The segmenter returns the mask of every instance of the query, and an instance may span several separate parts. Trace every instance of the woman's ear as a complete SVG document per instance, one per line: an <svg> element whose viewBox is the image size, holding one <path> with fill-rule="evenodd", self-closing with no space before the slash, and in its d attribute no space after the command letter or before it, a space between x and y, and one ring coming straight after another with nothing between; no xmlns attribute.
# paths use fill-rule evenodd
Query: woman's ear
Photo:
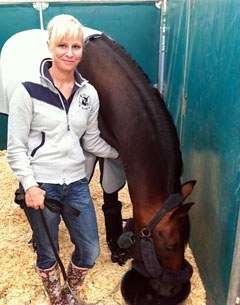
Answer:
<svg viewBox="0 0 240 305"><path fill-rule="evenodd" d="M51 49L49 40L48 39L46 43L47 43L48 50L51 52Z"/></svg>

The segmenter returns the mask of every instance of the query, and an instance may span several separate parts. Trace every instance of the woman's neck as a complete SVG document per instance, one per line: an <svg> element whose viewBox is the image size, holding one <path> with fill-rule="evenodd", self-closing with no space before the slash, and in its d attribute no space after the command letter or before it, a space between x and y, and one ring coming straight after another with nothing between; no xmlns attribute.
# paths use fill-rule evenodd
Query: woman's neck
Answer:
<svg viewBox="0 0 240 305"><path fill-rule="evenodd" d="M65 72L64 73L54 67L49 68L49 72L53 80L55 86L59 89L66 99L67 99L70 97L75 81L74 75L74 71L70 71L69 73Z"/></svg>
<svg viewBox="0 0 240 305"><path fill-rule="evenodd" d="M74 75L74 71L66 72L64 72L60 70L53 66L49 69L49 72L52 78L55 85L59 85L60 86L66 84L72 83L73 84L75 80Z"/></svg>

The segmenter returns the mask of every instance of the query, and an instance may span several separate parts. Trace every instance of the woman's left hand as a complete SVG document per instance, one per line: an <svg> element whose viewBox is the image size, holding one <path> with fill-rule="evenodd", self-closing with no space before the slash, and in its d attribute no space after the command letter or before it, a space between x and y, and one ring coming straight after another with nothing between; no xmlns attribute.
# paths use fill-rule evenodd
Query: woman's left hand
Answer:
<svg viewBox="0 0 240 305"><path fill-rule="evenodd" d="M44 209L44 203L45 195L45 191L40 188L37 186L33 186L26 190L25 194L25 198L26 204L27 206L36 209Z"/></svg>

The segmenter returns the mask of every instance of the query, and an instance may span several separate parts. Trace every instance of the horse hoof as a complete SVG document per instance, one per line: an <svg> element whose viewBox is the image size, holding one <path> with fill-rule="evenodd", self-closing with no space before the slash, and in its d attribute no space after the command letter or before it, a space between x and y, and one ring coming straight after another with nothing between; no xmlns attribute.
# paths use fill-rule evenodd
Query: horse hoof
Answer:
<svg viewBox="0 0 240 305"><path fill-rule="evenodd" d="M111 260L113 263L117 263L121 266L125 264L127 261L127 260L131 258L131 257L128 252L127 250L118 248L117 250L112 252L111 256Z"/></svg>

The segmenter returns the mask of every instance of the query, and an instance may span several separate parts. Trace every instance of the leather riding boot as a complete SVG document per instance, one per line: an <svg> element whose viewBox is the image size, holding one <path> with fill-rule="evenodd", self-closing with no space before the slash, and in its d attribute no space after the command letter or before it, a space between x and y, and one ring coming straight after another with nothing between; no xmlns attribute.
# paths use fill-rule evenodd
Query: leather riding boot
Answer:
<svg viewBox="0 0 240 305"><path fill-rule="evenodd" d="M119 237L123 232L122 221L122 216L121 212L122 208L122 203L118 200L118 196L117 192L110 194L104 193L104 203L102 209L104 214L106 233L106 239L108 246L111 252L111 258L112 262L116 262L120 265L123 265L130 257L127 250L119 248L117 241Z"/></svg>
<svg viewBox="0 0 240 305"><path fill-rule="evenodd" d="M36 271L40 276L42 280L45 289L48 295L50 302L51 305L64 305L67 303L63 303L62 293L61 292L60 275L57 262L51 268L47 269L41 269L37 267L36 266Z"/></svg>
<svg viewBox="0 0 240 305"><path fill-rule="evenodd" d="M62 292L64 296L65 301L70 305L81 305L85 304L84 302L80 300L80 295L79 297L80 292L80 288L82 285L84 281L86 275L89 269L87 268L82 268L75 266L71 261L68 266L67 273L67 279L68 285L63 288Z"/></svg>

